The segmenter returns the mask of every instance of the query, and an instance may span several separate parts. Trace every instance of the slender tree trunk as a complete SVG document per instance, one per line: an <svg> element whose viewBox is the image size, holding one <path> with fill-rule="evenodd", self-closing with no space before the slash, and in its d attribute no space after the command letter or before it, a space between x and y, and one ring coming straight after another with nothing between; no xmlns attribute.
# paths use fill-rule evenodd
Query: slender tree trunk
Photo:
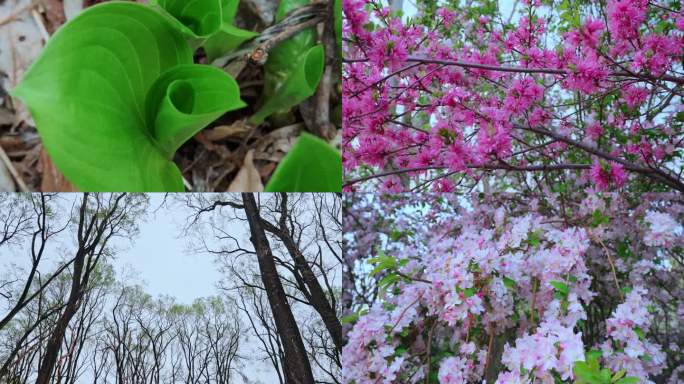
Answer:
<svg viewBox="0 0 684 384"><path fill-rule="evenodd" d="M314 380L308 357L296 322L291 310L276 268L274 257L265 233L254 196L250 193L243 193L242 197L251 235L250 239L256 251L262 280L264 285L280 339L283 344L286 384L313 384Z"/></svg>
<svg viewBox="0 0 684 384"><path fill-rule="evenodd" d="M342 327L335 311L328 300L326 294L301 251L290 234L286 226L286 221L289 214L287 210L287 194L282 193L281 212L279 227L277 227L265 220L262 221L266 230L272 233L282 241L300 273L309 292L308 298L314 309L318 312L336 347L340 352L342 348Z"/></svg>
<svg viewBox="0 0 684 384"><path fill-rule="evenodd" d="M81 277L86 256L84 252L79 252L75 258L71 289L67 303L63 313L61 314L49 339L38 373L36 384L48 384L55 366L63 339L68 325L71 320L78 310L80 305L80 300L82 296L81 283Z"/></svg>

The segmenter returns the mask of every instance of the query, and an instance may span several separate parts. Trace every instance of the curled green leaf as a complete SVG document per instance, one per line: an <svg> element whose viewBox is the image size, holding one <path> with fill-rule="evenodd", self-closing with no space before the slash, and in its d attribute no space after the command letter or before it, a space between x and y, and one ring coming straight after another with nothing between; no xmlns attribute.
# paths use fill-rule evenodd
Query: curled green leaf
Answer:
<svg viewBox="0 0 684 384"><path fill-rule="evenodd" d="M283 159L275 171L265 189L268 192L340 192L342 179L341 156L337 150L322 140L307 133L303 133L291 150Z"/></svg>
<svg viewBox="0 0 684 384"><path fill-rule="evenodd" d="M237 9L240 0L221 0L222 14L222 22L218 31L207 39L203 44L207 57L210 62L217 58L222 56L234 50L248 40L249 40L259 35L254 32L238 28L233 25Z"/></svg>
<svg viewBox="0 0 684 384"><path fill-rule="evenodd" d="M88 9L66 24L57 32L11 94L26 103L35 121L45 147L52 160L69 181L81 190L92 191L183 191L182 174L170 158L181 143L220 114L243 106L234 80L218 69L192 64L192 52L181 32L164 17L147 6L129 2L107 2Z"/></svg>
<svg viewBox="0 0 684 384"><path fill-rule="evenodd" d="M185 33L194 37L207 37L217 32L221 26L222 20L221 0L152 0L151 3L159 5L163 9L171 15L178 24L177 27Z"/></svg>
<svg viewBox="0 0 684 384"><path fill-rule="evenodd" d="M315 92L322 75L325 60L323 47L315 46L315 34L311 27L298 33L294 36L280 43L270 51L265 67L264 87L261 107L249 121L254 124L258 124L274 113L288 110L308 98ZM276 21L282 21L286 15L297 8L308 4L309 0L281 0L276 16ZM293 92L295 87L302 87L300 92Z"/></svg>
<svg viewBox="0 0 684 384"><path fill-rule="evenodd" d="M251 124L260 124L269 116L279 111L289 109L299 104L314 94L320 81L323 71L325 58L323 45L316 45L308 50L305 54L300 57L295 67L283 81L272 96L268 98L255 114L250 119Z"/></svg>
<svg viewBox="0 0 684 384"><path fill-rule="evenodd" d="M155 83L150 90L146 101L147 125L154 128L154 136L165 155L170 159L180 146L204 127L222 115L225 111L238 109L247 105L239 98L239 86L233 79L217 68L207 65L180 65L164 73Z"/></svg>

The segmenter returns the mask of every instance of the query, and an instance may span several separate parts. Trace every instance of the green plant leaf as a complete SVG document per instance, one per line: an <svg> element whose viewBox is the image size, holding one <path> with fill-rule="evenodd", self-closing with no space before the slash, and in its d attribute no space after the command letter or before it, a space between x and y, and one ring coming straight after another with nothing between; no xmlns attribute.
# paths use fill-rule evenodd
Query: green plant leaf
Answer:
<svg viewBox="0 0 684 384"><path fill-rule="evenodd" d="M146 101L147 123L149 127L154 127L154 136L166 157L170 159L180 146L204 127L222 115L225 111L238 109L247 105L239 98L239 87L235 80L228 76L220 69L210 66L194 64L177 66L166 72L155 82L150 90Z"/></svg>
<svg viewBox="0 0 684 384"><path fill-rule="evenodd" d="M637 384L640 382L638 377L626 377L616 381L616 384Z"/></svg>
<svg viewBox="0 0 684 384"><path fill-rule="evenodd" d="M508 277L504 276L502 279L504 284L507 289L514 289L516 285L516 282L512 279Z"/></svg>
<svg viewBox="0 0 684 384"><path fill-rule="evenodd" d="M299 60L296 67L290 72L288 76L273 95L269 97L254 115L250 118L250 122L255 125L261 123L269 116L275 113L283 110L287 110L299 104L314 94L321 78L324 66L325 57L323 45L316 45L308 50Z"/></svg>
<svg viewBox="0 0 684 384"><path fill-rule="evenodd" d="M167 12L175 21L178 28L186 34L195 37L207 37L217 32L221 26L222 22L222 17L221 0L151 0L150 2L157 5Z"/></svg>
<svg viewBox="0 0 684 384"><path fill-rule="evenodd" d="M11 93L26 103L35 121L45 147L52 160L69 181L81 190L92 191L183 191L181 172L171 160L175 148L213 118L229 110L242 107L235 81L219 70L192 64L192 53L184 37L166 18L145 5L128 2L106 2L88 9L63 26L50 40L40 56L31 66L20 83ZM217 95L222 100L212 100Z"/></svg>
<svg viewBox="0 0 684 384"><path fill-rule="evenodd" d="M341 51L342 43L342 7L341 0L335 0L334 7L334 26L337 44L339 50Z"/></svg>
<svg viewBox="0 0 684 384"><path fill-rule="evenodd" d="M315 47L315 34L311 27L280 43L270 50L265 67L264 84L261 107L249 121L253 124L260 124L269 116L277 112L286 111L310 97L315 91L322 75L324 64L324 47ZM281 0L276 15L276 22L282 21L288 13L302 6L309 4L309 0Z"/></svg>
<svg viewBox="0 0 684 384"><path fill-rule="evenodd" d="M377 257L368 261L375 264L374 269L370 273L371 277L383 271L388 270L394 270L397 266L397 261L393 256L382 254Z"/></svg>
<svg viewBox="0 0 684 384"><path fill-rule="evenodd" d="M340 322L342 324L352 324L356 322L359 318L360 317L359 313L354 313L349 315L341 317Z"/></svg>
<svg viewBox="0 0 684 384"><path fill-rule="evenodd" d="M598 369L593 369L590 365L585 362L581 361L576 361L573 367L573 371L575 378L575 384L597 384L601 383L601 377Z"/></svg>
<svg viewBox="0 0 684 384"><path fill-rule="evenodd" d="M624 369L622 369L614 374L611 380L613 382L618 380L625 376L626 372Z"/></svg>
<svg viewBox="0 0 684 384"><path fill-rule="evenodd" d="M247 41L259 35L258 33L238 28L230 24L223 24L219 30L205 41L203 45L209 62L211 62L217 58L222 56L234 50Z"/></svg>
<svg viewBox="0 0 684 384"><path fill-rule="evenodd" d="M222 56L234 50L248 40L258 36L258 33L241 29L233 25L239 2L239 0L221 0L222 16L222 22L220 28L204 42L203 46L210 62L217 58Z"/></svg>
<svg viewBox="0 0 684 384"><path fill-rule="evenodd" d="M567 296L569 292L569 287L564 283L559 281L551 280L553 281L549 281L549 284L555 288L559 293L565 297L567 297Z"/></svg>
<svg viewBox="0 0 684 384"><path fill-rule="evenodd" d="M265 189L266 192L281 192L285 191L296 192L340 192L342 181L341 156L337 150L322 140L307 133L303 133L290 151L283 159L275 171Z"/></svg>

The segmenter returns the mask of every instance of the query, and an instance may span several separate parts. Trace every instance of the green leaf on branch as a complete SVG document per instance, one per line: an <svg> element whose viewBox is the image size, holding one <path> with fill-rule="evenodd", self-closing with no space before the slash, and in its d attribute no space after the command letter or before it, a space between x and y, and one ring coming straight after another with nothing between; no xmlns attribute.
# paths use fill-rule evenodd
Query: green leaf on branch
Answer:
<svg viewBox="0 0 684 384"><path fill-rule="evenodd" d="M172 161L173 152L187 139L211 121L226 112L243 107L236 81L219 69L193 64L193 54L183 35L168 19L147 6L135 3L109 2L89 8L66 24L55 34L19 84L10 93L26 103L34 119L46 150L59 170L79 189L90 191L180 191L184 189L180 171Z"/></svg>
<svg viewBox="0 0 684 384"><path fill-rule="evenodd" d="M381 279L378 283L378 288L383 289L385 289L400 280L401 278L398 274L394 273L391 273Z"/></svg>
<svg viewBox="0 0 684 384"><path fill-rule="evenodd" d="M639 378L635 377L625 377L615 382L615 384L637 384L640 382Z"/></svg>
<svg viewBox="0 0 684 384"><path fill-rule="evenodd" d="M266 192L341 192L342 174L341 155L337 150L322 140L307 133L303 133L289 152L283 159L272 176L265 189Z"/></svg>
<svg viewBox="0 0 684 384"><path fill-rule="evenodd" d="M601 225L604 225L609 223L609 218L608 216L603 214L599 209L595 209L597 210L594 210L591 217L590 225L593 229Z"/></svg>
<svg viewBox="0 0 684 384"><path fill-rule="evenodd" d="M504 284L506 288L510 289L514 289L516 285L516 282L512 279L508 277L504 276L502 279Z"/></svg>
<svg viewBox="0 0 684 384"><path fill-rule="evenodd" d="M398 264L397 260L393 257L385 254L380 254L379 256L369 259L370 263L375 265L374 269L370 273L371 277L381 272L388 270L392 270L396 268Z"/></svg>
<svg viewBox="0 0 684 384"><path fill-rule="evenodd" d="M626 372L624 369L622 369L614 374L611 380L614 382L620 379L624 376L625 376Z"/></svg>
<svg viewBox="0 0 684 384"><path fill-rule="evenodd" d="M539 245L541 240L541 236L535 231L530 231L528 234L527 242L528 242L530 246L535 247Z"/></svg>
<svg viewBox="0 0 684 384"><path fill-rule="evenodd" d="M471 287L464 290L463 291L463 292L465 298L469 298L473 296L477 291L477 289L473 287Z"/></svg>
<svg viewBox="0 0 684 384"><path fill-rule="evenodd" d="M555 290L559 293L566 299L569 293L569 289L568 285L562 282L553 280L549 282L550 285L554 287Z"/></svg>
<svg viewBox="0 0 684 384"><path fill-rule="evenodd" d="M634 331L638 336L640 340L644 340L645 339L645 335L644 331L640 328L635 326Z"/></svg>
<svg viewBox="0 0 684 384"><path fill-rule="evenodd" d="M352 324L356 322L359 318L360 317L358 313L354 313L349 315L341 317L340 322L342 324Z"/></svg>

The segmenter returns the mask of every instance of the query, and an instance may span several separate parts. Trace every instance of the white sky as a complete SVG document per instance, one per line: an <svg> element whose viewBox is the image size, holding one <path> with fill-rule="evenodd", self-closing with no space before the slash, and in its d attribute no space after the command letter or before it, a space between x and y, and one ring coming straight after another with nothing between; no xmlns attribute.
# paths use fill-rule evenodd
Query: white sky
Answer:
<svg viewBox="0 0 684 384"><path fill-rule="evenodd" d="M117 254L115 265L119 276L132 272L143 282L147 292L154 296L161 295L169 295L175 297L180 302L188 304L198 298L218 294L216 286L221 277L217 269L212 255L195 253L190 251L186 240L180 232L187 213L177 207L173 209L162 208L149 215L146 222L140 225L140 233L132 245L129 245ZM150 211L156 209L163 202L163 194L150 194ZM245 234L244 229L238 224L233 224L230 232Z"/></svg>
<svg viewBox="0 0 684 384"><path fill-rule="evenodd" d="M404 0L403 4L404 14L407 16L411 16L415 15L417 11L416 4L414 0ZM515 1L507 0L499 0L499 7L502 15L507 16L511 13Z"/></svg>
<svg viewBox="0 0 684 384"><path fill-rule="evenodd" d="M219 294L218 283L223 276L218 270L214 255L191 251L188 238L184 237L182 230L188 211L175 203L171 208L160 207L155 213L151 213L163 204L164 194L150 194L150 206L147 221L139 225L140 232L132 244L117 253L117 258L114 264L119 278L132 273L145 288L146 292L154 296L168 295L185 304L192 303L195 299ZM260 380L265 384L277 383L277 376L270 364L254 361L245 362L245 372L251 380ZM225 230L244 242L248 242L247 231L242 222L227 223ZM241 353L244 356L254 356L255 349L259 343L255 336L246 340ZM247 327L249 322L244 318L243 323ZM237 384L240 378L235 378Z"/></svg>

